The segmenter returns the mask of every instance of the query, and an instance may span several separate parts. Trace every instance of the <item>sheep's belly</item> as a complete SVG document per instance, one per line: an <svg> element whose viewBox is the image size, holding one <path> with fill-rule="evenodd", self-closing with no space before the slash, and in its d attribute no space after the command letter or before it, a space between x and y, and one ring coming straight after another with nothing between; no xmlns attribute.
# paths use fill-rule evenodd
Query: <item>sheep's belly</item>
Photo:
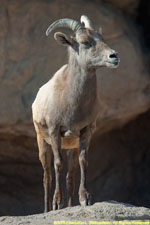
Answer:
<svg viewBox="0 0 150 225"><path fill-rule="evenodd" d="M79 148L79 137L61 137L61 148L64 149L70 149Z"/></svg>

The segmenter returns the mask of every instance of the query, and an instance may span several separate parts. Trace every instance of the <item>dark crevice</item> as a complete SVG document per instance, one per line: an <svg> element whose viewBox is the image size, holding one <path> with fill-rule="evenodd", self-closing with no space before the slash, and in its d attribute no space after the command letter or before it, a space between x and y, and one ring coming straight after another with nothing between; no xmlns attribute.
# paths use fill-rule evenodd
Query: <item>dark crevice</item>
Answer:
<svg viewBox="0 0 150 225"><path fill-rule="evenodd" d="M139 27L139 29L140 29L145 43L144 43L146 47L150 50L150 28L149 30L150 24L150 1L148 0L141 0L139 6L137 10L137 16L136 21Z"/></svg>

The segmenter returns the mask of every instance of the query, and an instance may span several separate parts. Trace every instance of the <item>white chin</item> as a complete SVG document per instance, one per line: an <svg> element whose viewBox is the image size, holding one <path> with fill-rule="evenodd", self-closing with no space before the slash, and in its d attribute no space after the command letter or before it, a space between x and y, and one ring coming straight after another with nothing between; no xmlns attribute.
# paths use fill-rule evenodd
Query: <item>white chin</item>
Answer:
<svg viewBox="0 0 150 225"><path fill-rule="evenodd" d="M116 63L112 63L106 62L106 66L109 68L117 68L119 65L119 63L115 64Z"/></svg>

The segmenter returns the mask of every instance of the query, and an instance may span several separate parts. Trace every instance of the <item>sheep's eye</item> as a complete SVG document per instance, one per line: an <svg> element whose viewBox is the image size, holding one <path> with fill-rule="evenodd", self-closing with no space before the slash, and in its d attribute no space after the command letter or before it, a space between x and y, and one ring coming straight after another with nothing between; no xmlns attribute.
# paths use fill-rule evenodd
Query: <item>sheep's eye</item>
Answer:
<svg viewBox="0 0 150 225"><path fill-rule="evenodd" d="M83 42L82 43L82 44L87 46L88 44L89 46L89 42L87 41Z"/></svg>
<svg viewBox="0 0 150 225"><path fill-rule="evenodd" d="M80 43L82 44L86 47L91 47L92 46L90 42L86 41Z"/></svg>

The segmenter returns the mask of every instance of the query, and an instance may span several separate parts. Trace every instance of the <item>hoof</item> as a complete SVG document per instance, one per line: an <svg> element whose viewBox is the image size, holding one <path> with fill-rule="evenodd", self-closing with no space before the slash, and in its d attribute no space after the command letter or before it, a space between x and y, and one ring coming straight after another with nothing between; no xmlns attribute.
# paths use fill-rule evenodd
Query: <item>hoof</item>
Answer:
<svg viewBox="0 0 150 225"><path fill-rule="evenodd" d="M62 208L63 208L63 202L64 204L62 197L61 191L59 190L55 190L54 197L53 195L52 209L54 210L58 210Z"/></svg>
<svg viewBox="0 0 150 225"><path fill-rule="evenodd" d="M87 190L85 189L80 189L79 192L79 201L81 206L90 206L91 204L91 196Z"/></svg>
<svg viewBox="0 0 150 225"><path fill-rule="evenodd" d="M61 203L55 203L57 204L53 204L52 207L53 210L58 210L63 208L63 204Z"/></svg>
<svg viewBox="0 0 150 225"><path fill-rule="evenodd" d="M80 201L80 205L85 207L86 206L90 206L91 205L91 201L89 200L82 200L84 201Z"/></svg>
<svg viewBox="0 0 150 225"><path fill-rule="evenodd" d="M58 210L63 208L63 204L61 203L59 204L58 205Z"/></svg>
<svg viewBox="0 0 150 225"><path fill-rule="evenodd" d="M87 200L82 200L84 201L80 201L80 205L85 207L86 205L87 207Z"/></svg>
<svg viewBox="0 0 150 225"><path fill-rule="evenodd" d="M91 200L88 200L88 206L92 205L91 204Z"/></svg>
<svg viewBox="0 0 150 225"><path fill-rule="evenodd" d="M53 210L56 210L57 208L56 204L53 204L52 207Z"/></svg>

